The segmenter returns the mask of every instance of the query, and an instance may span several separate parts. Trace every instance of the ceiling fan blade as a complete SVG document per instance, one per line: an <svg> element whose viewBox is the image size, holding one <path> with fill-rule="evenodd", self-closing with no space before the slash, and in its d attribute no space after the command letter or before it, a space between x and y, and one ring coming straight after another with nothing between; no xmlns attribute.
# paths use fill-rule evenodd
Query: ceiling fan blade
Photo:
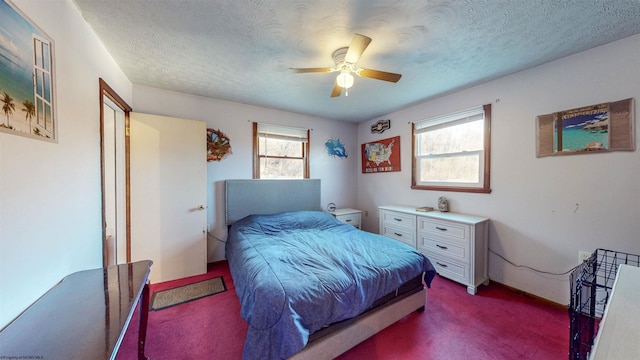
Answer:
<svg viewBox="0 0 640 360"><path fill-rule="evenodd" d="M336 69L327 67L322 67L324 68L289 68L290 71L297 73L312 73L327 72L331 72L336 71Z"/></svg>
<svg viewBox="0 0 640 360"><path fill-rule="evenodd" d="M380 80L391 82L398 82L402 75L400 74L393 73L376 70L366 69L358 69L356 72L359 76L364 77Z"/></svg>
<svg viewBox="0 0 640 360"><path fill-rule="evenodd" d="M368 46L372 39L366 36L359 34L355 34L350 44L347 52L345 56L345 61L353 64L357 63L360 57L365 50Z"/></svg>
<svg viewBox="0 0 640 360"><path fill-rule="evenodd" d="M335 82L331 93L331 97L337 97L341 95L343 88L338 85L336 80L336 82Z"/></svg>

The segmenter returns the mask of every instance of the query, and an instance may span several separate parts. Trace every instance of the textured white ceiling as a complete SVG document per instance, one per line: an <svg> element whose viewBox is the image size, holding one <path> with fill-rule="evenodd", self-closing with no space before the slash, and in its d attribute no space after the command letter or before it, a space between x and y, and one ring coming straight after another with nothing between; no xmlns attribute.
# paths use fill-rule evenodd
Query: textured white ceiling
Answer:
<svg viewBox="0 0 640 360"><path fill-rule="evenodd" d="M409 105L532 67L640 32L640 0L464 0L406 1L288 0L72 0L128 77L135 84L319 116L325 118L357 122L374 119ZM290 67L333 67L332 52L338 48L348 46L354 33L361 33L374 39L357 64L362 67L403 74L398 84L358 77L347 97L329 98L336 73L295 74L288 71Z"/></svg>

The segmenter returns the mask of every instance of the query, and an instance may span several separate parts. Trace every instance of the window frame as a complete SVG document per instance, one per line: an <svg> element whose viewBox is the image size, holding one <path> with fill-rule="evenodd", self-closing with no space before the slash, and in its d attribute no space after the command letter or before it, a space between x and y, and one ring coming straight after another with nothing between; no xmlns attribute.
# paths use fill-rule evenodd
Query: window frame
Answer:
<svg viewBox="0 0 640 360"><path fill-rule="evenodd" d="M260 174L260 163L262 158L299 159L303 161L303 165L302 169L303 173L303 179L310 179L309 162L310 136L310 129L304 129L306 132L306 141L301 141L302 152L302 156L298 157L282 156L274 156L264 155L259 153L260 149L259 143L260 139L260 134L258 129L259 125L264 125L270 127L297 130L302 129L297 127L282 125L275 125L263 123L253 122L253 179L261 179ZM272 179L271 177L266 179Z"/></svg>
<svg viewBox="0 0 640 360"><path fill-rule="evenodd" d="M411 189L420 190L448 191L453 192L486 193L491 193L490 180L491 128L491 104L487 104L482 106L484 114L484 157L480 159L482 186L462 186L457 183L454 185L446 185L442 183L438 183L438 185L430 185L418 184L419 171L418 166L419 157L416 153L417 149L416 138L416 123L420 123L424 121L432 121L436 123L432 126L440 126L447 123L454 123L462 118L455 116L465 112L460 112L437 117L430 119L412 123L412 178ZM446 118L452 118L445 121L437 121ZM452 154L460 154L458 153L449 153Z"/></svg>
<svg viewBox="0 0 640 360"><path fill-rule="evenodd" d="M45 136L51 138L56 138L56 120L54 119L53 98L52 51L52 46L51 41L43 37L34 34L32 35L33 55L33 70L32 74L33 80L35 115L35 123L32 125Z"/></svg>

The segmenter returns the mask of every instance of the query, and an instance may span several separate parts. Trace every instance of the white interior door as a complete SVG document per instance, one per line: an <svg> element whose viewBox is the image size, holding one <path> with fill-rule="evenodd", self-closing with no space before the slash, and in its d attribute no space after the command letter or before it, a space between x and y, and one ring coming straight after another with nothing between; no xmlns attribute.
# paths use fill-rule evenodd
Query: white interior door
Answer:
<svg viewBox="0 0 640 360"><path fill-rule="evenodd" d="M179 119L131 112L130 117L130 176L131 198L131 261L147 259L154 261L150 275L150 282L155 283L206 273L206 122L184 119Z"/></svg>

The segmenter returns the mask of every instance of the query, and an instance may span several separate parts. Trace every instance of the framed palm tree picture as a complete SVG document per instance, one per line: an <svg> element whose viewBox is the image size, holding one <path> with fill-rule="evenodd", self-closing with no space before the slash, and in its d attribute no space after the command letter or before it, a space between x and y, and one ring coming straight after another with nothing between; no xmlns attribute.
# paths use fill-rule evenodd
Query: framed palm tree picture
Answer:
<svg viewBox="0 0 640 360"><path fill-rule="evenodd" d="M0 0L0 132L10 133L49 141L57 143L57 133L55 95L53 43L52 39L32 22L7 0Z"/></svg>

